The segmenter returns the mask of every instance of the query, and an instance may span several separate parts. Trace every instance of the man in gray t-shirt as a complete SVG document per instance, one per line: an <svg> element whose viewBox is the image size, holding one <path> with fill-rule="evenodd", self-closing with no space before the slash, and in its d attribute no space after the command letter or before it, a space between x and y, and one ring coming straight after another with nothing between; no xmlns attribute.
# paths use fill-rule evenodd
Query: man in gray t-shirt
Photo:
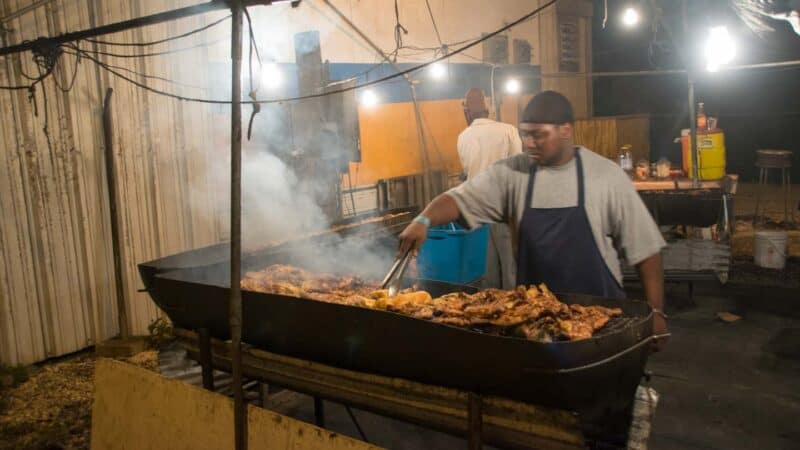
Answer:
<svg viewBox="0 0 800 450"><path fill-rule="evenodd" d="M517 285L528 285L544 282L555 292L578 293L610 298L623 298L620 255L637 268L643 284L647 301L655 310L654 335L666 335L667 327L663 308L663 277L660 254L665 243L657 227L626 174L614 163L574 143L572 108L567 99L556 92L546 91L533 98L524 111L519 127L524 153L498 162L474 178L438 197L401 233L401 252L410 249L416 252L426 239L428 227L445 224L459 219L471 227L484 223L508 223L511 228L517 263ZM663 346L665 341L659 338L656 348Z"/></svg>

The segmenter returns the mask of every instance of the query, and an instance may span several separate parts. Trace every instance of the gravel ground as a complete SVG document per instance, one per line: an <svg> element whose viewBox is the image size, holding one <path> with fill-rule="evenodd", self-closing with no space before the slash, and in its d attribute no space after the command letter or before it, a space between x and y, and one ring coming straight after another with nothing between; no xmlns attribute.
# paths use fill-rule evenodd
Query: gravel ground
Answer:
<svg viewBox="0 0 800 450"><path fill-rule="evenodd" d="M27 368L28 379L20 384L5 389L0 392L4 401L0 408L0 450L39 449L88 449L90 445L91 415L95 358L93 353L82 352L56 361ZM146 351L127 360L133 364L153 370L157 370L157 351Z"/></svg>

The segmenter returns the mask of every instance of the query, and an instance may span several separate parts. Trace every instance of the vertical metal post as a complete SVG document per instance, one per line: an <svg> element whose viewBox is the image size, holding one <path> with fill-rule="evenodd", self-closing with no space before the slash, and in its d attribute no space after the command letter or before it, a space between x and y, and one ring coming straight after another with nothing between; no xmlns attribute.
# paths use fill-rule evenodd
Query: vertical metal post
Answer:
<svg viewBox="0 0 800 450"><path fill-rule="evenodd" d="M111 235L111 240L114 268L114 281L120 338L124 340L129 337L128 321L125 301L122 272L122 261L120 245L120 237L117 198L118 198L114 159L113 140L113 122L110 108L113 89L107 88L103 106L103 132L105 151L106 178L108 195Z"/></svg>
<svg viewBox="0 0 800 450"><path fill-rule="evenodd" d="M314 396L313 399L314 405L314 409L315 425L321 428L325 428L325 423L324 404L322 398Z"/></svg>
<svg viewBox="0 0 800 450"><path fill-rule="evenodd" d="M232 13L231 56L232 63L231 80L232 89L231 128L231 188L230 225L231 231L229 321L231 333L232 387L234 395L234 412L235 450L246 450L245 409L243 395L241 357L241 338L242 304L240 283L241 275L241 142L242 137L241 126L241 75L242 53L242 29L243 7L239 0L232 0L230 4Z"/></svg>
<svg viewBox="0 0 800 450"><path fill-rule="evenodd" d="M213 391L215 390L213 374L213 366L211 344L210 330L207 328L203 328L198 331L199 360L201 365L202 381L203 387L208 390Z"/></svg>
<svg viewBox="0 0 800 450"><path fill-rule="evenodd" d="M691 55L684 58L687 70L688 97L690 120L690 155L692 163L692 183L694 188L700 187L699 170L699 161L697 149L697 119L696 121L694 82L692 74L694 65ZM683 0L681 9L684 34L684 41L688 50L688 43L691 41L688 15L688 0Z"/></svg>
<svg viewBox="0 0 800 450"><path fill-rule="evenodd" d="M423 171L423 198L422 207L424 208L433 198L433 188L432 183L430 162L427 144L424 134L424 126L418 101L415 86L410 78L406 76L409 87L414 108L418 139L420 147L421 159Z"/></svg>
<svg viewBox="0 0 800 450"><path fill-rule="evenodd" d="M695 101L694 82L691 74L691 70L688 70L688 96L690 120L690 149L692 161L692 171L693 187L697 188L700 186L699 171L699 161L697 143L697 123L695 105Z"/></svg>
<svg viewBox="0 0 800 450"><path fill-rule="evenodd" d="M477 394L470 392L468 395L468 446L469 450L482 450L482 398Z"/></svg>

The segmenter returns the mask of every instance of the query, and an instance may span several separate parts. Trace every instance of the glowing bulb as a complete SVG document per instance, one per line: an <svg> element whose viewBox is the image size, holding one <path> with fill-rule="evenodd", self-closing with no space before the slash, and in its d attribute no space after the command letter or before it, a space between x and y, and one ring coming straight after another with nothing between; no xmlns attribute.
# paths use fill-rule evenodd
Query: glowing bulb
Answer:
<svg viewBox="0 0 800 450"><path fill-rule="evenodd" d="M283 75L276 63L268 63L264 64L261 70L261 78L262 86L268 89L273 89L278 87L282 84L283 80Z"/></svg>
<svg viewBox="0 0 800 450"><path fill-rule="evenodd" d="M705 54L707 62L707 70L711 72L716 72L722 66L731 62L736 57L736 46L732 37L725 26L718 26L710 29L708 38L705 47Z"/></svg>
<svg viewBox="0 0 800 450"><path fill-rule="evenodd" d="M441 80L445 78L447 74L447 68L445 64L441 62L436 62L430 66L430 74L433 79L437 80Z"/></svg>
<svg viewBox="0 0 800 450"><path fill-rule="evenodd" d="M507 80L505 84L505 91L510 94L516 94L520 92L521 86L518 80L513 78L508 80Z"/></svg>
<svg viewBox="0 0 800 450"><path fill-rule="evenodd" d="M638 11L632 7L627 7L623 13L622 20L623 24L628 27L632 27L638 24L640 19Z"/></svg>
<svg viewBox="0 0 800 450"><path fill-rule="evenodd" d="M379 102L379 98L375 92L371 89L367 89L362 92L360 97L360 101L362 106L369 108L376 106Z"/></svg>

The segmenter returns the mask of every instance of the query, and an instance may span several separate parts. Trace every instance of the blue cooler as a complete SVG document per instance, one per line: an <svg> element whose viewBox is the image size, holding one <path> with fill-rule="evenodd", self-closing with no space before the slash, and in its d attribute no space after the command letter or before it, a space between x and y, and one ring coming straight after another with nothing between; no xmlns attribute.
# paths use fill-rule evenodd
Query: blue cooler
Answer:
<svg viewBox="0 0 800 450"><path fill-rule="evenodd" d="M485 273L488 241L489 237L489 227L484 225L472 230L467 230L454 223L448 225L433 227L428 231L427 238L419 253L417 261L419 278L446 282L456 284L468 284L481 278Z"/></svg>

